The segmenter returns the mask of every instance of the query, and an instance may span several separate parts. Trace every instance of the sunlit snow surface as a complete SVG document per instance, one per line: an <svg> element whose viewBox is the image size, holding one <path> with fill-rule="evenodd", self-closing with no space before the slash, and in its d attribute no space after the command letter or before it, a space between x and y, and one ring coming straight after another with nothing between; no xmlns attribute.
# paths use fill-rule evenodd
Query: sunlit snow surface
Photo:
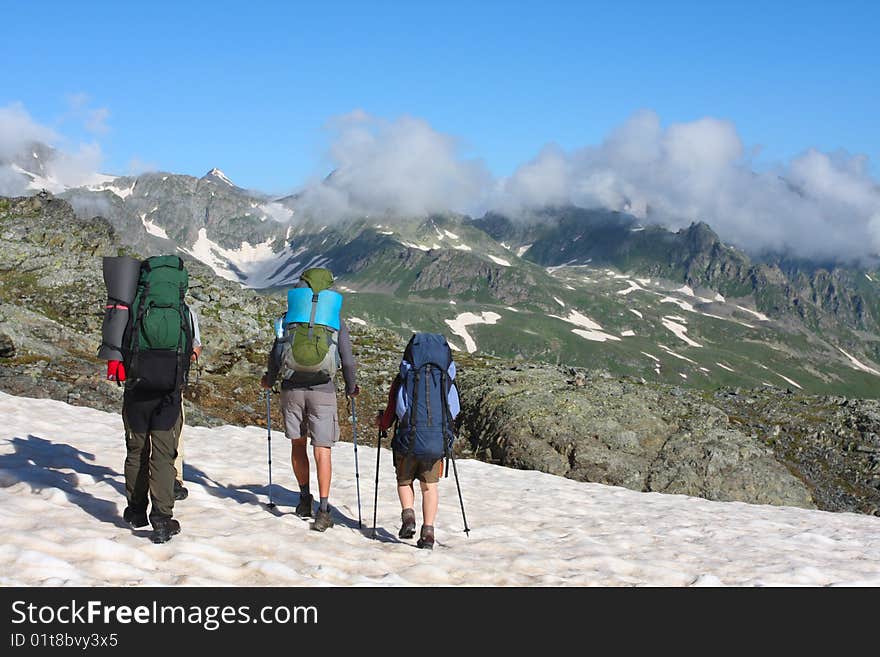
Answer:
<svg viewBox="0 0 880 657"><path fill-rule="evenodd" d="M462 459L457 464L471 536L465 536L453 477L441 480L441 506L436 524L438 544L433 552L414 549L414 541L396 539L400 514L389 451L382 450L380 466L378 540L370 540L375 452L363 431L358 451L365 529L358 529L352 444L342 443L334 448L334 476L331 498L337 526L322 533L310 531L309 524L292 514L299 497L286 457L287 442L273 431L275 514L267 510L267 444L265 428L185 428L188 498L175 506L183 532L165 545L152 545L145 529L131 530L122 523L124 445L120 416L56 402L0 395L0 532L0 585L367 585L611 586L760 585L880 585L880 519L872 516L721 502L578 482L533 471L523 471ZM553 504L522 504L528 498L552 500Z"/></svg>

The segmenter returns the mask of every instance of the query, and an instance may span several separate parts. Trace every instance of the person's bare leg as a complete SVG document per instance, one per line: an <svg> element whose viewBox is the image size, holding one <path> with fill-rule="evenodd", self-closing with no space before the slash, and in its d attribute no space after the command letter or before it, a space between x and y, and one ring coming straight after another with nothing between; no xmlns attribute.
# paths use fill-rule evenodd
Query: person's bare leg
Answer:
<svg viewBox="0 0 880 657"><path fill-rule="evenodd" d="M412 538L415 532L416 522L414 508L414 490L412 482L402 485L398 484L398 494L401 504L402 509L401 514L401 528L398 534L399 538Z"/></svg>
<svg viewBox="0 0 880 657"><path fill-rule="evenodd" d="M413 508L414 506L414 492L412 483L404 485L398 485L398 493L402 509Z"/></svg>
<svg viewBox="0 0 880 657"><path fill-rule="evenodd" d="M332 473L331 448L327 447L314 446L313 451L315 459L319 489L319 494L321 498L328 498L331 485Z"/></svg>
<svg viewBox="0 0 880 657"><path fill-rule="evenodd" d="M305 436L297 439L291 440L291 459L293 471L298 484L302 486L309 484L310 473L309 471L310 465L306 447L307 439Z"/></svg>
<svg viewBox="0 0 880 657"><path fill-rule="evenodd" d="M423 524L433 526L437 513L439 501L439 488L438 483L430 483L420 482L422 497Z"/></svg>

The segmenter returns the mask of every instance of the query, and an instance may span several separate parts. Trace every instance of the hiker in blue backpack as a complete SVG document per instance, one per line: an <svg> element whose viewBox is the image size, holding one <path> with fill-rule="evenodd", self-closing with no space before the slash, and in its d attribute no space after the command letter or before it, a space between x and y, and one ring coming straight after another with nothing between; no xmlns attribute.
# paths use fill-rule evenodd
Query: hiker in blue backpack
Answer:
<svg viewBox="0 0 880 657"><path fill-rule="evenodd" d="M413 538L416 528L414 480L419 479L421 489L423 522L416 547L433 550L435 539L434 525L439 504L439 481L444 472L443 459L451 458L455 429L454 422L460 410L458 391L455 382L456 368L448 343L441 334L418 333L413 335L405 349L399 372L392 385L385 411L377 417L378 428L384 432L396 421L392 446L399 499L402 507L399 538Z"/></svg>
<svg viewBox="0 0 880 657"><path fill-rule="evenodd" d="M302 273L300 282L288 292L288 312L275 322L275 340L268 358L267 372L261 379L262 388L269 389L281 378L281 403L285 434L291 442L291 458L294 474L300 489L300 499L294 513L303 518L313 517L313 497L310 491L310 467L306 444L310 435L316 464L320 501L312 528L322 532L334 525L328 501L332 474L331 449L340 438L336 395L335 374L341 366L347 397L352 398L360 394L356 381L356 365L347 326L341 318L342 295L329 289L333 282L332 272L323 268L311 268Z"/></svg>

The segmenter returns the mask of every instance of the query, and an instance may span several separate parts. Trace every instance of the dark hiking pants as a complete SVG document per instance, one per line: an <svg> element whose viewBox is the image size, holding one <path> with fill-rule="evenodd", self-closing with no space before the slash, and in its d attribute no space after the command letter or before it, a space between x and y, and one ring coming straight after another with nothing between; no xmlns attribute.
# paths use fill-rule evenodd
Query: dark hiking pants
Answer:
<svg viewBox="0 0 880 657"><path fill-rule="evenodd" d="M147 511L148 491L152 506L149 516L151 523L155 526L157 520L172 517L174 502L175 461L183 417L181 410L181 397L179 393L172 393L159 396L145 396L126 393L123 404L123 421L125 426L127 454L124 465L128 506L136 511Z"/></svg>

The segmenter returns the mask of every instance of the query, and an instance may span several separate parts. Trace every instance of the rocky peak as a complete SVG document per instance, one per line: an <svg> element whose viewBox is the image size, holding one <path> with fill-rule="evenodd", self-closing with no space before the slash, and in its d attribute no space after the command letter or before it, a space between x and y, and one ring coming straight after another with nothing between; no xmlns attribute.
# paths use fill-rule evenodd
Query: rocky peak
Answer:
<svg viewBox="0 0 880 657"><path fill-rule="evenodd" d="M686 230L679 231L684 237L687 245L695 252L709 252L716 244L720 243L720 238L707 223L700 221L692 223Z"/></svg>
<svg viewBox="0 0 880 657"><path fill-rule="evenodd" d="M202 180L216 181L221 182L233 187L237 187L219 168L213 168L203 176Z"/></svg>

